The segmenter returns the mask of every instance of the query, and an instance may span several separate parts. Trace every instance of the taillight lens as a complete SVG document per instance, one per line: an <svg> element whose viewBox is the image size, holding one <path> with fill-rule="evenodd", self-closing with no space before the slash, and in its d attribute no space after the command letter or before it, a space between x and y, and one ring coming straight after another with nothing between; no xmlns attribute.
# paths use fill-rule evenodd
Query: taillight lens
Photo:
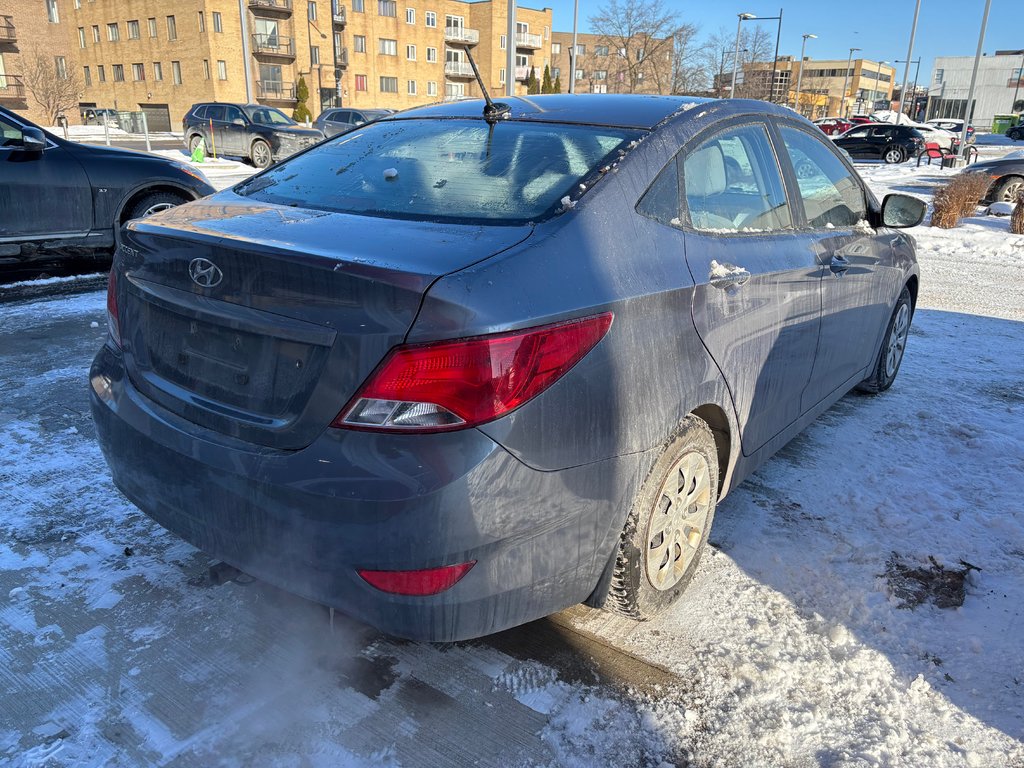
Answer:
<svg viewBox="0 0 1024 768"><path fill-rule="evenodd" d="M382 591L394 594L417 596L428 596L437 594L452 587L475 565L476 561L471 561L466 563L429 569L406 571L391 571L357 570L358 574L369 584Z"/></svg>
<svg viewBox="0 0 1024 768"><path fill-rule="evenodd" d="M507 333L450 341L400 346L393 349L334 421L331 426L387 431L426 432L447 431L475 426L500 417L531 400L553 384L585 356L606 334L612 322L612 312L593 317Z"/></svg>
<svg viewBox="0 0 1024 768"><path fill-rule="evenodd" d="M110 335L115 344L120 348L121 346L121 340L119 326L119 316L116 293L116 276L114 268L112 267L108 277L107 298L106 306L107 312L107 324Z"/></svg>

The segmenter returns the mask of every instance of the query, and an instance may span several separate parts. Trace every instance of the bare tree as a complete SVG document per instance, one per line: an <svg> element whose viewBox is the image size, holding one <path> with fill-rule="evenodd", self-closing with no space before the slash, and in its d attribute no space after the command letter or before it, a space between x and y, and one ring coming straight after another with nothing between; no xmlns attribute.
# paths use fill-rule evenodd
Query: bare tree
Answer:
<svg viewBox="0 0 1024 768"><path fill-rule="evenodd" d="M774 51L774 35L761 27L746 25L741 31L739 40L738 77L735 92L737 97L758 99L766 97L771 91L771 67L767 67L767 74L761 75L754 65L770 62ZM716 94L721 97L729 94L732 77L737 76L733 69L736 41L735 33L721 27L718 32L710 37L703 49L704 67L716 77Z"/></svg>
<svg viewBox="0 0 1024 768"><path fill-rule="evenodd" d="M686 23L680 26L675 35L673 50L672 79L671 92L675 94L693 94L707 91L711 86L714 71L707 66L708 58L706 52L709 42L700 42L697 37L699 29L696 25Z"/></svg>
<svg viewBox="0 0 1024 768"><path fill-rule="evenodd" d="M38 105L42 108L48 119L50 125L55 125L59 115L76 110L82 88L76 73L66 68L59 70L56 58L37 51L24 56L24 70L23 77L25 85Z"/></svg>
<svg viewBox="0 0 1024 768"><path fill-rule="evenodd" d="M665 75L671 72L671 59L677 32L684 26L679 20L678 14L666 10L662 0L607 0L589 20L592 30L606 42L617 63L617 69L613 71L627 93L634 93L648 74L660 94L672 88L671 78ZM665 61L669 61L665 71L659 72L659 61L663 67Z"/></svg>

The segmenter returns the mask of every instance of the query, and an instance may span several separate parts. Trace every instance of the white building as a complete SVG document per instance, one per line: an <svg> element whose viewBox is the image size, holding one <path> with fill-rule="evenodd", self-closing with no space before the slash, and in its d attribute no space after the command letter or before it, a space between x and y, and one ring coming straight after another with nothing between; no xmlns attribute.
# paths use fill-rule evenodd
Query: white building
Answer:
<svg viewBox="0 0 1024 768"><path fill-rule="evenodd" d="M984 55L980 62L975 92L972 124L980 129L991 127L993 115L1024 111L1020 102L1024 100L1024 50L1011 51L998 51L993 55ZM929 91L927 119L942 117L964 117L974 62L974 56L940 57L935 59Z"/></svg>

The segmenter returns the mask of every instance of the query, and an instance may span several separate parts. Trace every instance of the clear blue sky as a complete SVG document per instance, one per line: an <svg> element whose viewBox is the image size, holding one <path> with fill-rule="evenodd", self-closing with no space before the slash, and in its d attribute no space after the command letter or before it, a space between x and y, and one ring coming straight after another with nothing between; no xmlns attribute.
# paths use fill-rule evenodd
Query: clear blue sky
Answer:
<svg viewBox="0 0 1024 768"><path fill-rule="evenodd" d="M780 5L784 9L780 55L799 56L803 33L818 34L818 39L808 41L806 55L816 58L846 59L850 47L863 48L855 56L892 62L905 59L914 12L914 0L793 0L768 4L762 1L734 0L711 2L665 0L666 8L679 12L681 19L700 26L702 36L716 33L722 27L734 36L738 13L747 12L762 16L778 16ZM947 55L975 55L985 0L923 0L913 58L922 57L920 84L928 84L934 57ZM990 54L999 49L1024 49L1024 13L1020 0L993 0L983 50ZM572 31L573 0L525 1L521 4L531 7L552 7L555 30ZM579 31L590 32L588 18L603 4L598 0L579 0ZM776 21L761 22L774 32ZM897 81L903 77L903 65L899 65ZM912 66L909 78L915 77Z"/></svg>

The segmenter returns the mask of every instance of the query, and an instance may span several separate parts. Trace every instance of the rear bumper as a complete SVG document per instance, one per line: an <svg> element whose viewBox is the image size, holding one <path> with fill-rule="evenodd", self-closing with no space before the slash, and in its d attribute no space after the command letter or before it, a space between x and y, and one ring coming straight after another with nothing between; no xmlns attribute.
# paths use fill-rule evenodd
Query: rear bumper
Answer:
<svg viewBox="0 0 1024 768"><path fill-rule="evenodd" d="M642 456L629 456L554 473L531 470L477 430L432 435L400 436L327 429L313 444L297 452L261 448L206 431L166 411L139 394L125 376L120 354L105 345L94 361L90 375L91 404L98 437L117 486L148 516L210 555L291 592L331 606L394 635L426 641L450 641L484 635L555 612L585 599L593 590L616 541L637 480ZM453 588L431 598L385 594L362 581L356 569L411 570L472 561L478 564Z"/></svg>

